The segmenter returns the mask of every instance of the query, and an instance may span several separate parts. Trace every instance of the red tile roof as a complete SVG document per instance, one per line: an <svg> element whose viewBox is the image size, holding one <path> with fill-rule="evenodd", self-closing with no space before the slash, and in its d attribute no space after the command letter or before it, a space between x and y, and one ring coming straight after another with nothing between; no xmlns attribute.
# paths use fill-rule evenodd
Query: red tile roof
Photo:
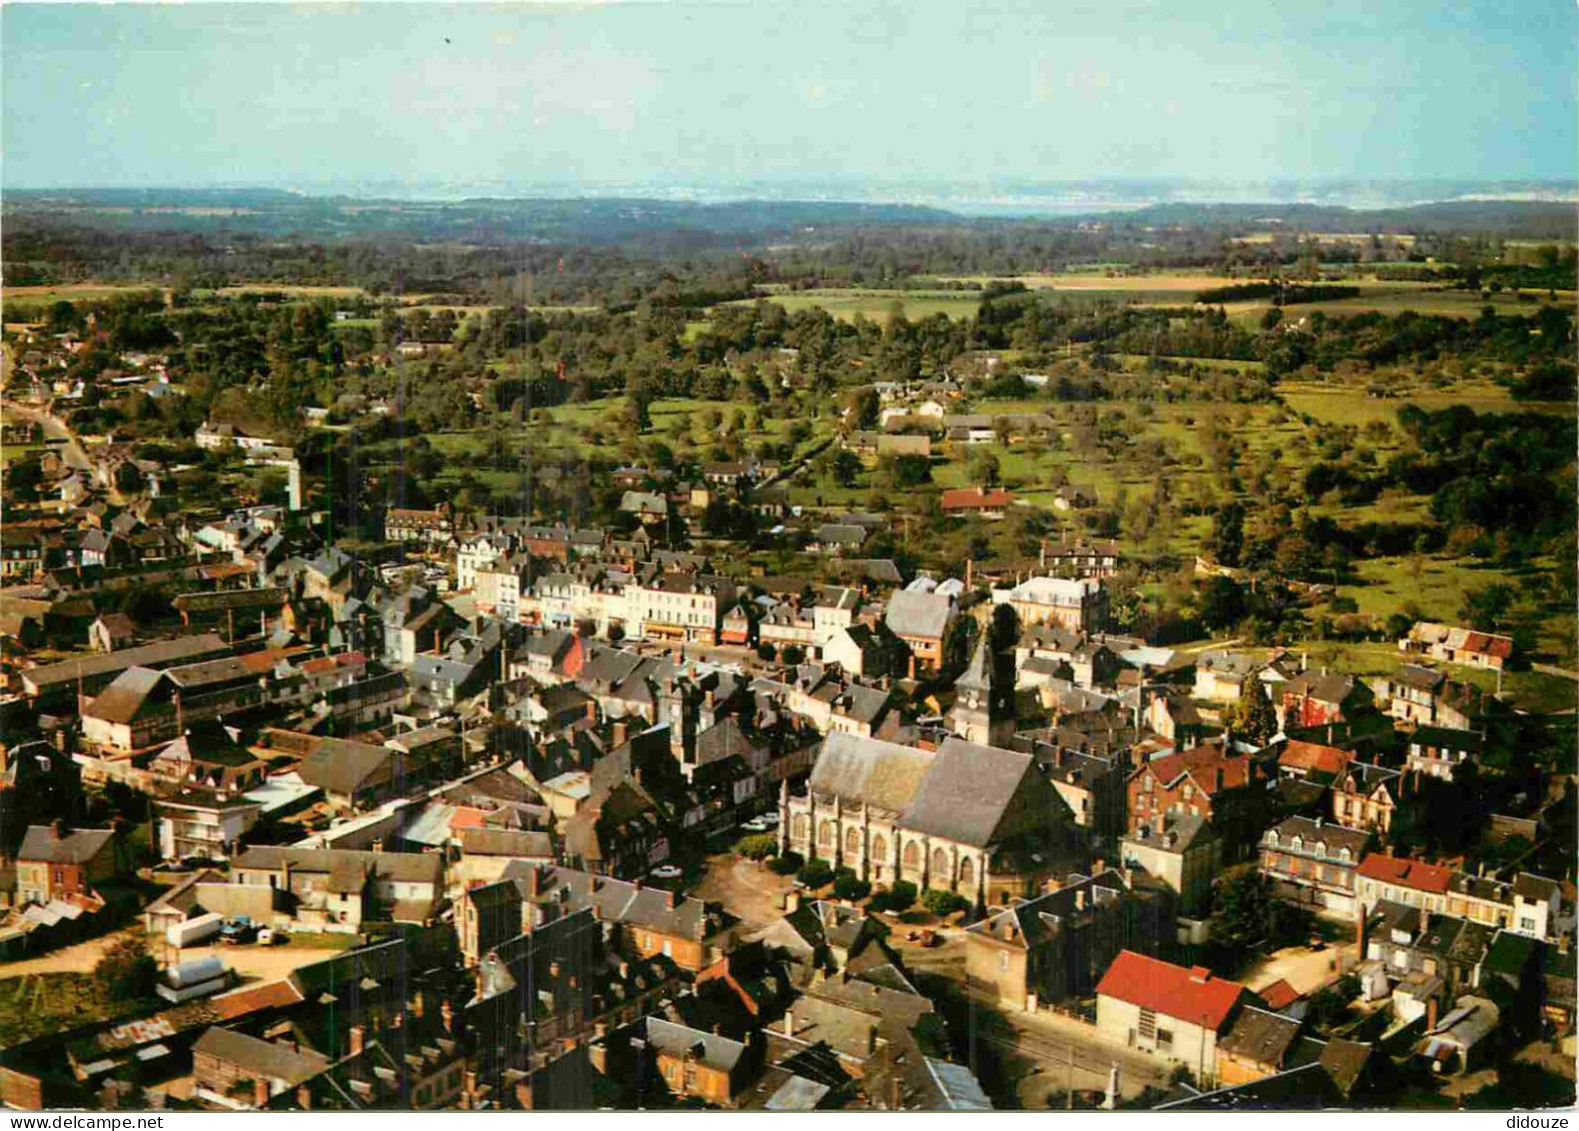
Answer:
<svg viewBox="0 0 1579 1131"><path fill-rule="evenodd" d="M1249 784L1252 770L1251 760L1248 755L1229 758L1224 756L1224 749L1220 746L1200 746L1146 762L1137 773L1149 768L1159 782L1166 786L1175 782L1188 772L1196 786L1209 796L1214 796L1222 791L1240 788Z"/></svg>
<svg viewBox="0 0 1579 1131"><path fill-rule="evenodd" d="M1313 770L1337 776L1355 756L1353 752L1329 746L1297 740L1290 740L1279 758L1279 767L1287 769Z"/></svg>
<svg viewBox="0 0 1579 1131"><path fill-rule="evenodd" d="M1301 997L1298 991L1294 989L1290 983L1283 979L1279 979L1258 991L1259 995L1268 1008L1275 1012L1279 1012L1286 1008Z"/></svg>
<svg viewBox="0 0 1579 1131"><path fill-rule="evenodd" d="M1439 894L1446 893L1453 874L1452 870L1418 861L1397 858L1381 853L1370 853L1362 860L1357 870L1360 876L1421 891Z"/></svg>
<svg viewBox="0 0 1579 1131"><path fill-rule="evenodd" d="M289 1006L303 1001L302 995L289 980L281 980L238 990L209 999L209 1003L218 1015L219 1021L228 1021L263 1009Z"/></svg>
<svg viewBox="0 0 1579 1131"><path fill-rule="evenodd" d="M943 510L960 509L999 509L1010 505L1014 499L1014 495L1006 489L995 489L989 490L977 487L946 490L942 492L940 505Z"/></svg>
<svg viewBox="0 0 1579 1131"><path fill-rule="evenodd" d="M1222 1029L1247 991L1242 984L1212 976L1205 967L1186 968L1124 949L1115 959L1096 988L1098 993L1192 1024L1202 1024L1215 1032Z"/></svg>

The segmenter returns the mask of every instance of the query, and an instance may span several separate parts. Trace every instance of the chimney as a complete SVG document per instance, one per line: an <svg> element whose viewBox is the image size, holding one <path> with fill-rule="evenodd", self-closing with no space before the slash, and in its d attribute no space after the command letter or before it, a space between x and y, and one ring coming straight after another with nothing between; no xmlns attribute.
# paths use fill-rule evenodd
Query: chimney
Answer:
<svg viewBox="0 0 1579 1131"><path fill-rule="evenodd" d="M1361 902L1357 908L1356 941L1360 961L1365 961L1368 938L1368 910Z"/></svg>
<svg viewBox="0 0 1579 1131"><path fill-rule="evenodd" d="M676 905L677 894L673 889L665 891L665 901L667 909L673 910Z"/></svg>
<svg viewBox="0 0 1579 1131"><path fill-rule="evenodd" d="M1211 973L1208 968L1200 966L1190 967L1189 978L1192 983L1201 984L1206 984L1211 979Z"/></svg>
<svg viewBox="0 0 1579 1131"><path fill-rule="evenodd" d="M445 999L441 1004L440 1012L441 1022L445 1032L448 1034L453 1034L454 1026L454 1010L453 1006L449 1000Z"/></svg>
<svg viewBox="0 0 1579 1131"><path fill-rule="evenodd" d="M1075 892L1075 906L1076 910L1084 910L1086 905L1086 890L1083 887Z"/></svg>
<svg viewBox="0 0 1579 1131"><path fill-rule="evenodd" d="M350 1027L348 1034L348 1053L353 1056L360 1054L365 1046L366 1031L363 1025L359 1024Z"/></svg>
<svg viewBox="0 0 1579 1131"><path fill-rule="evenodd" d="M56 840L61 840L65 839L68 833L68 827L67 822L63 819L57 818L50 824L50 831L51 839Z"/></svg>
<svg viewBox="0 0 1579 1131"><path fill-rule="evenodd" d="M259 1108L266 1107L270 1098L268 1081L263 1079L254 1079L254 1105Z"/></svg>
<svg viewBox="0 0 1579 1131"><path fill-rule="evenodd" d="M1428 1034L1432 1032L1437 1028L1438 1022L1438 998L1434 995L1428 999L1426 1009L1426 1031Z"/></svg>
<svg viewBox="0 0 1579 1131"><path fill-rule="evenodd" d="M786 1011L784 1018L784 1035L787 1037L793 1037L795 1033L794 1016L792 1011Z"/></svg>

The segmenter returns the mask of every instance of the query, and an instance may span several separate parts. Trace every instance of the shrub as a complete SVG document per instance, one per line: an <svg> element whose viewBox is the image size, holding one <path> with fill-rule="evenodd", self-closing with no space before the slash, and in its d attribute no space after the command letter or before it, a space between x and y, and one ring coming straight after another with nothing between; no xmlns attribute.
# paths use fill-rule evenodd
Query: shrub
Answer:
<svg viewBox="0 0 1579 1131"><path fill-rule="evenodd" d="M801 880L808 888L817 888L822 886L834 877L833 869L827 862L817 857L811 857L797 874L797 878Z"/></svg>
<svg viewBox="0 0 1579 1131"><path fill-rule="evenodd" d="M777 854L778 848L778 840L776 834L767 833L747 836L737 841L733 850L735 854L755 860L762 860Z"/></svg>
<svg viewBox="0 0 1579 1131"><path fill-rule="evenodd" d="M929 890L921 894L920 901L923 907L933 915L941 918L955 911L968 910L970 905L966 899L954 893L941 890Z"/></svg>
<svg viewBox="0 0 1579 1131"><path fill-rule="evenodd" d="M869 905L872 910L896 913L904 912L914 904L917 892L915 885L907 881L896 881L889 890L879 892L873 896Z"/></svg>
<svg viewBox="0 0 1579 1131"><path fill-rule="evenodd" d="M109 1000L120 1002L141 1000L153 992L158 970L156 960L148 953L145 941L139 935L129 934L109 947L94 968L94 977L101 990Z"/></svg>
<svg viewBox="0 0 1579 1131"><path fill-rule="evenodd" d="M768 862L769 869L778 875L788 875L796 873L803 866L803 858L797 853L790 851L771 858Z"/></svg>
<svg viewBox="0 0 1579 1131"><path fill-rule="evenodd" d="M833 893L838 899L859 900L870 894L871 884L867 881L860 879L851 868L840 868L835 875Z"/></svg>

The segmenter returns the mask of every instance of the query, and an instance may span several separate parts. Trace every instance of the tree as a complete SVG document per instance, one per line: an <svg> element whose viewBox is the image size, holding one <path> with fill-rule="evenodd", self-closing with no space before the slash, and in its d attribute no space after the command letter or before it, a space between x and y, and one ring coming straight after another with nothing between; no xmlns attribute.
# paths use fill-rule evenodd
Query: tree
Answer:
<svg viewBox="0 0 1579 1131"><path fill-rule="evenodd" d="M119 939L108 947L94 969L94 978L101 992L111 1001L120 1002L137 1001L152 995L158 972L157 961L148 953L145 941L139 934L131 933Z"/></svg>
<svg viewBox="0 0 1579 1131"><path fill-rule="evenodd" d="M1460 611L1460 616L1467 626L1483 632L1497 632L1504 628L1516 596L1513 587L1504 582L1494 582L1475 591L1466 593Z"/></svg>
<svg viewBox="0 0 1579 1131"><path fill-rule="evenodd" d="M819 857L813 856L805 862L797 874L797 878L809 889L819 888L834 878L834 871L828 862Z"/></svg>
<svg viewBox="0 0 1579 1131"><path fill-rule="evenodd" d="M1279 730L1274 706L1258 685L1258 681L1254 681L1243 692L1232 714L1232 725L1236 734L1259 745L1263 745Z"/></svg>
<svg viewBox="0 0 1579 1131"><path fill-rule="evenodd" d="M840 449L833 457L831 463L831 472L834 480L840 487L849 488L854 486L860 473L862 465L858 457L846 449Z"/></svg>
<svg viewBox="0 0 1579 1131"><path fill-rule="evenodd" d="M1273 897L1271 881L1262 874L1252 871L1218 883L1214 891L1214 905L1210 922L1210 938L1215 946L1228 950L1242 951L1261 946L1276 945L1283 940L1301 937L1309 923L1309 913L1278 901Z"/></svg>
<svg viewBox="0 0 1579 1131"><path fill-rule="evenodd" d="M993 487L998 485L1001 470L998 458L992 451L982 448L975 448L967 459L967 469L971 477L984 486Z"/></svg>
<svg viewBox="0 0 1579 1131"><path fill-rule="evenodd" d="M1235 500L1221 507L1214 516L1211 540L1211 548L1218 562L1227 567L1239 566L1244 544L1244 524L1245 514L1243 506Z"/></svg>
<svg viewBox="0 0 1579 1131"><path fill-rule="evenodd" d="M876 390L869 386L858 389L852 393L848 401L850 427L857 429L870 429L879 421L880 403Z"/></svg>

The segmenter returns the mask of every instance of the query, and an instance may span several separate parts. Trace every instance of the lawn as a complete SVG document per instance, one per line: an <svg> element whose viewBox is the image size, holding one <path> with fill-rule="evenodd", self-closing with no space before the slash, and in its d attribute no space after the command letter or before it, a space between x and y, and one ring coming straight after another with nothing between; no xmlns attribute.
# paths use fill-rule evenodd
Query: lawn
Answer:
<svg viewBox="0 0 1579 1131"><path fill-rule="evenodd" d="M1291 409L1324 422L1363 427L1375 421L1395 424L1398 410L1406 404L1413 404L1423 409L1435 411L1454 405L1465 405L1479 412L1519 412L1530 411L1572 413L1573 405L1562 402L1523 402L1514 400L1505 388L1487 384L1461 384L1453 388L1427 392L1408 392L1396 397L1370 397L1354 384L1336 383L1329 385L1290 382L1278 385L1277 393Z"/></svg>
<svg viewBox="0 0 1579 1131"><path fill-rule="evenodd" d="M91 973L70 972L35 975L0 980L0 1048L8 1048L48 1033L137 1012L146 1007L146 1002L110 1003Z"/></svg>
<svg viewBox="0 0 1579 1131"><path fill-rule="evenodd" d="M980 304L980 295L970 291L936 290L830 289L776 292L763 296L769 301L781 306L789 313L820 307L836 318L849 321L859 315L870 320L882 320L898 304L907 320L916 321L941 313L950 318L974 317ZM758 300L738 300L728 305L744 305Z"/></svg>

